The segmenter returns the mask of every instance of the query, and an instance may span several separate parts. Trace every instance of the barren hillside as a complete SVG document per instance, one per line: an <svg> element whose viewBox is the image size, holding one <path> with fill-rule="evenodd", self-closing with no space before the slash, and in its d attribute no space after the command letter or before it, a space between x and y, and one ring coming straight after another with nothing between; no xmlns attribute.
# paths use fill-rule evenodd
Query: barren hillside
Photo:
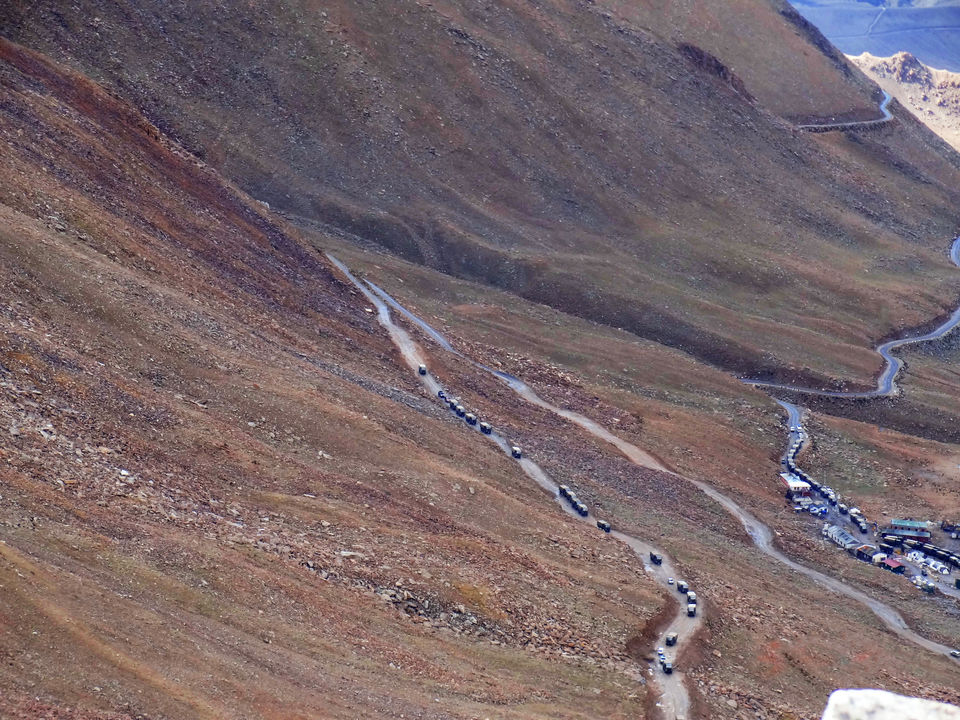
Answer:
<svg viewBox="0 0 960 720"><path fill-rule="evenodd" d="M190 4L147 1L131 5L12 3L0 33L75 66L136 104L156 125L271 207L382 247L448 274L489 283L529 299L677 347L735 372L859 378L864 370L854 347L945 310L940 303L954 291L942 248L956 228L960 162L907 113L881 133L857 138L817 138L795 132L791 120L876 118L879 93L828 42L784 2L765 0L644 4L556 2L534 5L465 2L333 3L292 0L267 13L244 3ZM879 259L910 256L910 271ZM930 294L917 293L912 279L922 276Z"/></svg>
<svg viewBox="0 0 960 720"><path fill-rule="evenodd" d="M910 53L902 52L888 58L875 57L867 53L851 58L863 71L956 149L960 151L960 74L928 67Z"/></svg>
<svg viewBox="0 0 960 720"><path fill-rule="evenodd" d="M252 718L659 718L665 674L654 650L687 598L675 591L681 575L700 596L701 629L682 640L674 660L696 720L815 718L835 687L877 687L959 703L956 661L898 636L866 605L773 557L704 483L768 526L776 551L880 600L929 641L960 647L960 607L949 595L922 596L903 578L860 562L820 540L818 520L786 505L779 481L785 416L765 391L741 383L735 372L860 387L878 370L873 340L953 310L959 273L946 256L960 205L960 158L896 102L891 122L863 132L801 133L795 123L876 118L879 90L783 1L494 3L440 2L120 3L0 2L0 521L0 717L69 719ZM910 361L902 398L810 404L813 444L802 458L873 514L960 512L955 348L945 343ZM326 257L328 251L439 328L460 356L398 313L435 378L496 430L496 445L427 391L379 323L372 303ZM653 455L670 473L633 463L617 446L510 390L488 368L521 377L544 398ZM670 585L622 541L623 533L664 550L677 568ZM565 512L531 464L589 505L589 524Z"/></svg>

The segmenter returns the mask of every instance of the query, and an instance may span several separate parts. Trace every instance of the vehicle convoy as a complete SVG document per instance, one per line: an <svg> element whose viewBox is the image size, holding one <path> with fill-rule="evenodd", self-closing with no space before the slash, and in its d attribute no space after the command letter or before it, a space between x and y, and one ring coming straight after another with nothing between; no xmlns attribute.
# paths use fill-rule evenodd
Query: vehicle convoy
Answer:
<svg viewBox="0 0 960 720"><path fill-rule="evenodd" d="M426 365L422 364L420 364L418 368L418 372L421 376L425 376L427 373L427 369Z"/></svg>
<svg viewBox="0 0 960 720"><path fill-rule="evenodd" d="M665 642L667 646L672 646L676 645L678 638L678 633L672 632L667 634L665 638Z"/></svg>
<svg viewBox="0 0 960 720"><path fill-rule="evenodd" d="M466 422L470 425L477 425L477 418L475 414L471 413L466 413L465 418Z"/></svg>
<svg viewBox="0 0 960 720"><path fill-rule="evenodd" d="M786 565L799 569L814 580L830 587L837 588L845 594L858 600L875 612L888 627L899 629L905 626L901 618L892 610L881 604L879 611L876 606L860 599L861 594L836 581L830 582L831 578L793 563L771 548L770 542L765 536L764 530L769 533L768 528L741 510L736 504L717 493L719 502L738 518L747 530L757 547ZM903 634L920 645L923 639L904 628ZM697 603L687 603L688 616L692 617L696 616ZM519 459L521 455L519 446L511 446L510 450L512 455ZM705 488L703 483L694 483L711 497L715 496ZM688 591L685 581L678 589L682 591ZM654 560L654 555L651 551L651 560L656 564L661 564ZM597 435L599 431L590 431ZM633 460L639 465L639 461Z"/></svg>
<svg viewBox="0 0 960 720"><path fill-rule="evenodd" d="M597 520L597 527L607 533L611 533L611 526L609 522L605 520Z"/></svg>
<svg viewBox="0 0 960 720"><path fill-rule="evenodd" d="M689 587L686 581L682 580L677 580L676 584L676 588L678 592L685 594L689 591Z"/></svg>
<svg viewBox="0 0 960 720"><path fill-rule="evenodd" d="M652 563L656 565L662 564L662 556L659 554L654 552L650 552L649 556Z"/></svg>
<svg viewBox="0 0 960 720"><path fill-rule="evenodd" d="M692 591L688 591L687 594L688 603L692 604L696 604L697 602L697 597L696 593Z"/></svg>
<svg viewBox="0 0 960 720"><path fill-rule="evenodd" d="M489 423L485 422L480 422L479 426L482 433L488 435L492 434L492 427Z"/></svg>

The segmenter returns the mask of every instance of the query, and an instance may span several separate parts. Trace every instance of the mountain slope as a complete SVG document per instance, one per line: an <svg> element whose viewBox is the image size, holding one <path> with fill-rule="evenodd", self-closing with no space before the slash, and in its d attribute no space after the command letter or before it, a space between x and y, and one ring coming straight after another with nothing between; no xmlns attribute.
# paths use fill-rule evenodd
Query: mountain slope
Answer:
<svg viewBox="0 0 960 720"><path fill-rule="evenodd" d="M881 58L865 53L852 59L864 72L895 97L921 120L956 149L960 151L960 74L928 67L910 53L902 52L888 58Z"/></svg>
<svg viewBox="0 0 960 720"><path fill-rule="evenodd" d="M0 426L5 437L0 453L0 634L5 661L0 668L0 716L117 717L357 717L470 717L510 703L506 717L566 717L580 686L602 689L594 703L609 717L632 715L646 699L641 690L616 687L634 672L626 645L665 604L633 554L568 520L503 456L425 399L355 292L298 235L166 138L127 105L79 75L6 41L0 41L1 184L0 195ZM581 660L558 664L562 651Z"/></svg>
<svg viewBox="0 0 960 720"><path fill-rule="evenodd" d="M876 91L821 35L781 1L586 5L560 1L534 6L467 2L315 5L305 1L283 3L269 14L234 1L205 8L147 1L130 7L35 3L9 14L2 33L72 64L134 101L155 123L258 198L290 215L384 247L409 259L668 344L734 372L772 374L784 367L815 382L860 380L872 359L856 350L894 329L942 312L954 285L941 249L956 227L960 161L907 115L881 134L854 141L797 135L785 120L876 117ZM872 262L880 256L911 257L911 265ZM751 24L749 33L724 21L733 16ZM914 289L919 276L929 290Z"/></svg>
<svg viewBox="0 0 960 720"><path fill-rule="evenodd" d="M192 156L120 97L31 50L0 40L0 236L2 303L0 569L0 715L15 717L335 717L515 718L656 717L647 654L676 601L653 585L639 559L596 529L573 522L502 453L425 395L358 296L314 247L333 249L354 268L450 319L457 343L477 359L521 373L542 392L661 454L687 474L718 484L773 525L792 554L857 580L898 607L923 633L953 642L957 625L891 577L827 553L783 503L775 481L782 433L769 398L686 353L385 254L367 252L324 229L297 230ZM639 469L606 444L518 398L498 382L424 343L431 372L462 392L464 399L623 530L666 547L702 593L706 631L680 661L689 678L697 718L813 716L837 684L879 685L956 701L955 667L886 633L871 613L772 563L717 504L675 477ZM879 174L927 138L908 126L885 137L893 149L859 138L809 140L839 157L869 158ZM740 101L739 84L721 70L704 95ZM923 272L923 256L894 271L907 279ZM687 50L693 66L719 69L703 55ZM894 174L927 177L903 164ZM870 269L889 273L879 253Z"/></svg>

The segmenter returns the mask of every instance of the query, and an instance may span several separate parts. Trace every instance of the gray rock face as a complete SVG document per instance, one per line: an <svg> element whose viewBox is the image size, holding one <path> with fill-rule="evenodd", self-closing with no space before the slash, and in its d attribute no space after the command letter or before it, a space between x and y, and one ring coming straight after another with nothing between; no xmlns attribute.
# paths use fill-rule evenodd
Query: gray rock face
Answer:
<svg viewBox="0 0 960 720"><path fill-rule="evenodd" d="M831 695L821 720L960 720L960 708L949 704L898 695L887 691L868 689L836 690Z"/></svg>

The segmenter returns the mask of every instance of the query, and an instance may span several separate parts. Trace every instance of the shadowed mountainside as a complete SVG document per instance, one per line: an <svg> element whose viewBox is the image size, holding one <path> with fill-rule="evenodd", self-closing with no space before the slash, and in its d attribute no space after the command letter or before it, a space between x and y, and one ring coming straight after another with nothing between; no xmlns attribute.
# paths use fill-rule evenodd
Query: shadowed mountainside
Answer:
<svg viewBox="0 0 960 720"><path fill-rule="evenodd" d="M152 1L129 5L12 3L0 32L72 64L134 102L154 123L257 197L291 216L383 246L408 259L677 347L729 370L767 375L862 378L872 338L940 313L954 283L941 249L956 228L960 160L906 113L879 135L818 139L795 133L785 120L862 119L877 116L875 90L824 38L785 3L771 0L594 4L563 0L539 5L433 2L316 4L300 0L282 3L268 13L236 1L202 6ZM918 293L914 280L920 275L928 290Z"/></svg>

